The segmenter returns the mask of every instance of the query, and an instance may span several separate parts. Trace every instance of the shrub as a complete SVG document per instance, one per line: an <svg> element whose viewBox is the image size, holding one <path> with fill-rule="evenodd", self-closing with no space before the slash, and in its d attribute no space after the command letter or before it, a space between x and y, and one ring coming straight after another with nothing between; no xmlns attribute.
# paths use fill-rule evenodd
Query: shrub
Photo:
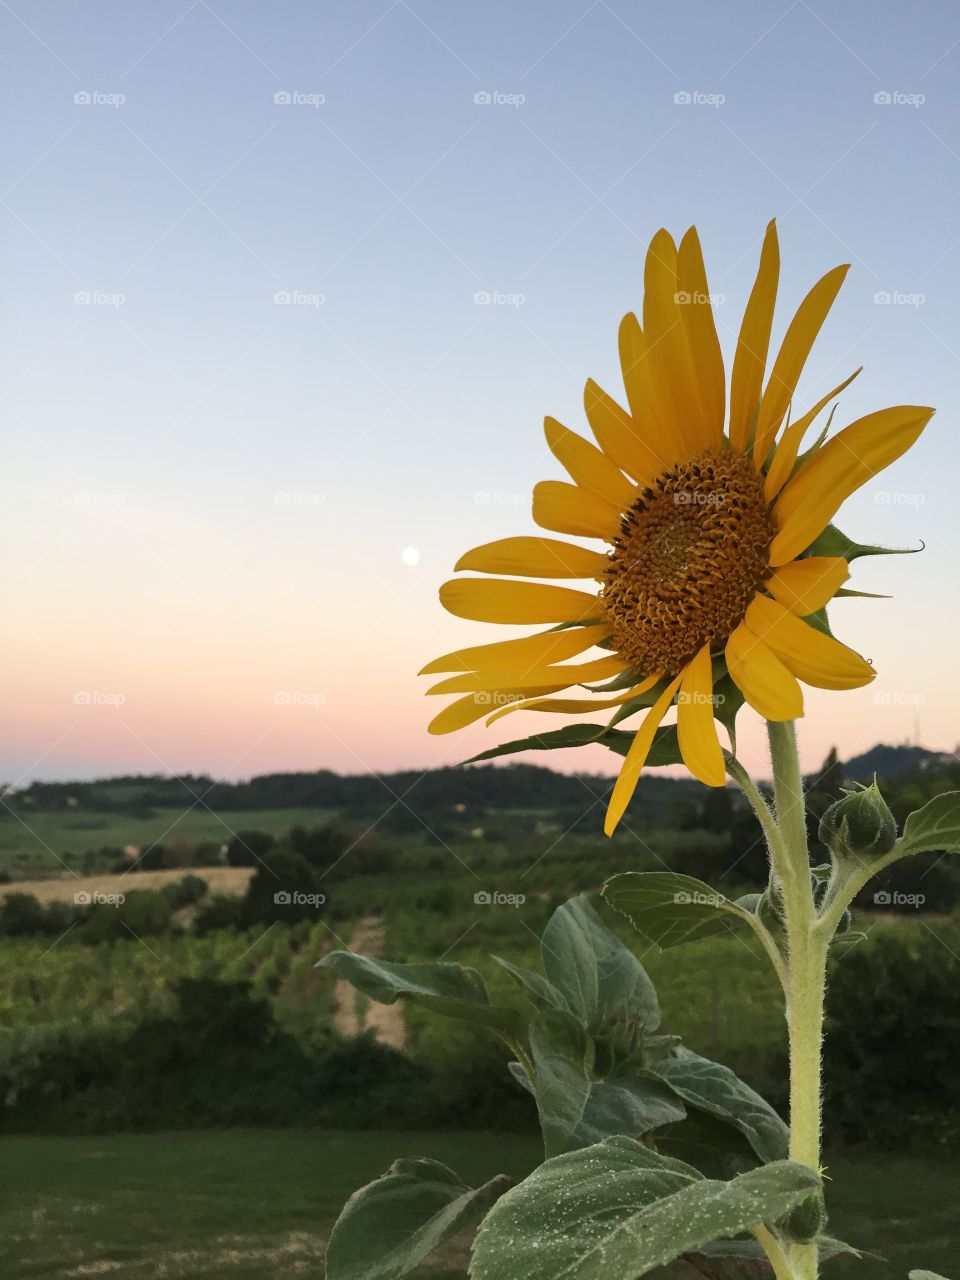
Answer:
<svg viewBox="0 0 960 1280"><path fill-rule="evenodd" d="M828 1128L839 1130L848 1141L898 1145L917 1139L946 1143L960 1139L960 1117L955 1104L960 1091L960 1060L955 1049L960 1041L960 928L953 926L932 927L900 921L894 926L878 925L866 940L836 954L828 994L828 1024L826 1042L826 1112Z"/></svg>

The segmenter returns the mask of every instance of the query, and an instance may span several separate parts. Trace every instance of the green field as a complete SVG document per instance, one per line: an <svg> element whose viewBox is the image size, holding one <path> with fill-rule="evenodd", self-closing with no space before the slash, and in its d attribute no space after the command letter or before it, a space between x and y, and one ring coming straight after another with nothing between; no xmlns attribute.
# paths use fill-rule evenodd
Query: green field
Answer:
<svg viewBox="0 0 960 1280"><path fill-rule="evenodd" d="M213 812L203 804L195 804L185 792L183 808L159 808L146 818L116 813L83 811L0 814L0 869L17 879L60 875L65 866L93 871L105 869L99 860L87 866L83 861L88 852L104 848L121 849L131 844L143 848L155 842L170 844L182 837L195 845L207 843L228 844L238 830L261 830L277 836L298 825L310 827L329 821L333 814L320 808L296 808Z"/></svg>
<svg viewBox="0 0 960 1280"><path fill-rule="evenodd" d="M369 1133L237 1131L90 1138L19 1138L0 1141L0 1157L9 1185L0 1205L0 1274L23 1280L68 1280L72 1277L116 1274L127 1280L207 1280L286 1280L290 1276L321 1277L323 1242L343 1200L354 1188L382 1172L397 1156L427 1154L448 1163L470 1182L504 1171L521 1177L539 1158L535 1139L472 1133ZM921 1266L947 1273L956 1266L955 1207L960 1196L960 1170L947 1158L922 1160L887 1154L835 1155L829 1162L834 1210L831 1230L887 1261L836 1260L824 1272L838 1280L905 1280L908 1269ZM420 1274L437 1280L463 1276L462 1251L454 1248L437 1267L425 1267Z"/></svg>

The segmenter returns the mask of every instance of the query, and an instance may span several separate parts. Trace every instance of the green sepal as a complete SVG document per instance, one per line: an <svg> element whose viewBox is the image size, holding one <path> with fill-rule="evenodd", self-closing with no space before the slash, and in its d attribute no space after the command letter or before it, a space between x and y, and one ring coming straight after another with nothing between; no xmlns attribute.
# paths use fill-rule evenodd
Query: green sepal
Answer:
<svg viewBox="0 0 960 1280"><path fill-rule="evenodd" d="M817 556L842 557L849 562L865 556L884 555L915 554L924 548L890 548L876 545L860 544L849 538L833 524L828 524L823 531L804 552L804 556Z"/></svg>

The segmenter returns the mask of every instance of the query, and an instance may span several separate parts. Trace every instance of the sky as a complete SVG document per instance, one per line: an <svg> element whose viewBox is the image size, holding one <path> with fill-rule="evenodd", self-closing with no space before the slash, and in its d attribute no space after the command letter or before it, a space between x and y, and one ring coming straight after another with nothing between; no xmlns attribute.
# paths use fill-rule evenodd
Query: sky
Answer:
<svg viewBox="0 0 960 1280"><path fill-rule="evenodd" d="M840 261L853 267L805 372L797 403L810 403L862 363L865 372L844 395L836 425L892 403L935 404L939 413L911 453L848 501L841 524L854 537L924 552L858 562L851 585L893 598L837 602L833 628L878 667L874 686L853 693L810 693L799 739L811 769L835 742L846 756L882 740L954 748L960 687L955 670L960 246L958 222L960 11L945 3L628 3L624 0L253 2L12 3L0 5L5 130L0 161L4 312L0 362L3 413L0 779L23 786L32 779L191 771L232 778L279 770L331 768L346 772L436 767L546 724L532 715L433 739L418 669L437 653L514 633L446 616L436 591L467 547L534 529L528 509L532 484L561 475L542 438L545 413L583 432L581 393L587 376L620 395L615 336L621 315L641 306L644 247L657 228L699 227L724 350L730 356L768 219L778 217L783 265L775 341L810 284ZM762 723L745 709L739 735L747 766L764 770ZM610 771L614 759L597 749L540 759L556 767Z"/></svg>

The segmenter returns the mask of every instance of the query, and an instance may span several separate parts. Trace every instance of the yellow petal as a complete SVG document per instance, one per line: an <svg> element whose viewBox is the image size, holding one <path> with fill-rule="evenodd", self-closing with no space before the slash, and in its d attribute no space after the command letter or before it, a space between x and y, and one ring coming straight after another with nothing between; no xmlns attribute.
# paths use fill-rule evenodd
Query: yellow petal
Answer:
<svg viewBox="0 0 960 1280"><path fill-rule="evenodd" d="M599 552L553 539L526 536L501 539L470 550L456 564L455 571L471 570L485 573L550 578L600 578L609 564L607 557Z"/></svg>
<svg viewBox="0 0 960 1280"><path fill-rule="evenodd" d="M731 377L729 434L732 446L739 452L745 450L758 413L777 293L780 261L776 224L772 220L767 227L760 258L758 273L742 321Z"/></svg>
<svg viewBox="0 0 960 1280"><path fill-rule="evenodd" d="M608 458L595 446L548 415L544 421L544 429L549 448L565 468L575 484L622 510L630 506L638 496L636 488Z"/></svg>
<svg viewBox="0 0 960 1280"><path fill-rule="evenodd" d="M692 456L709 446L709 434L705 429L696 387L696 376L684 325L677 274L677 251L671 236L663 229L653 237L646 257L644 279L643 330L647 341L647 359L652 363L660 397L669 406L675 431L685 447L686 456Z"/></svg>
<svg viewBox="0 0 960 1280"><path fill-rule="evenodd" d="M829 272L817 282L804 299L787 330L761 401L754 450L754 461L758 467L765 461L793 396L806 360L849 269L849 265L843 265Z"/></svg>
<svg viewBox="0 0 960 1280"><path fill-rule="evenodd" d="M598 444L609 459L641 485L645 486L670 464L657 453L630 414L592 380L587 380L584 391L584 408L589 423Z"/></svg>
<svg viewBox="0 0 960 1280"><path fill-rule="evenodd" d="M497 579L455 579L444 583L439 590L442 606L455 616L478 621L516 624L577 621L600 617L600 604L594 595L558 586Z"/></svg>
<svg viewBox="0 0 960 1280"><path fill-rule="evenodd" d="M596 537L611 541L618 535L621 519L621 510L599 497L577 486L558 481L542 481L535 485L533 493L533 520L541 527L552 531L575 536Z"/></svg>
<svg viewBox="0 0 960 1280"><path fill-rule="evenodd" d="M605 679L621 674L628 666L618 655L609 655L583 664L518 668L511 671L503 667L469 672L449 677L427 690L427 694L440 694L477 692L494 687L505 690L533 685L554 687L558 690L591 681Z"/></svg>
<svg viewBox="0 0 960 1280"><path fill-rule="evenodd" d="M683 675L678 696L678 739L681 753L688 768L699 780L710 786L723 786L725 782L725 767L716 729L714 712L712 666L709 642L688 664Z"/></svg>
<svg viewBox="0 0 960 1280"><path fill-rule="evenodd" d="M680 677L676 677L667 687L649 710L634 737L616 782L609 802L604 825L605 834L610 837L616 829L632 797L658 728L680 684Z"/></svg>
<svg viewBox="0 0 960 1280"><path fill-rule="evenodd" d="M662 462L661 471L690 455L677 424L672 403L658 381L658 373L648 349L649 344L635 315L631 313L623 318L619 332L619 348L624 384L632 418L653 452Z"/></svg>
<svg viewBox="0 0 960 1280"><path fill-rule="evenodd" d="M540 698L518 703L502 708L489 717L485 723L489 726L507 714L519 711L531 711L566 714L587 714L621 705L652 688L662 677L662 673L658 673L616 696L604 699L594 698L561 699L552 697Z"/></svg>
<svg viewBox="0 0 960 1280"><path fill-rule="evenodd" d="M783 721L797 718L803 714L803 695L796 678L765 643L747 627L745 623L741 623L728 638L724 652L729 674L748 702L761 716L772 721Z"/></svg>
<svg viewBox="0 0 960 1280"><path fill-rule="evenodd" d="M819 688L839 690L861 687L875 679L874 669L854 651L796 616L778 602L758 595L747 608L745 624L769 646L790 672L806 683Z"/></svg>
<svg viewBox="0 0 960 1280"><path fill-rule="evenodd" d="M861 371L859 367L853 374L817 402L809 412L788 426L776 447L771 465L764 482L764 497L768 503L772 502L793 471L803 437L811 424L826 405L855 379Z"/></svg>
<svg viewBox="0 0 960 1280"><path fill-rule="evenodd" d="M794 561L776 570L764 583L765 588L772 596L793 613L803 617L812 614L826 605L849 577L849 566L843 557L813 556Z"/></svg>
<svg viewBox="0 0 960 1280"><path fill-rule="evenodd" d="M530 668L564 661L579 655L605 637L606 629L603 623L559 631L548 631L504 641L463 648L433 660L422 669L421 675L436 674L451 671L468 671L482 669L519 669L525 665Z"/></svg>
<svg viewBox="0 0 960 1280"><path fill-rule="evenodd" d="M900 406L872 413L851 424L819 449L786 484L774 508L774 518L779 531L771 544L770 562L775 566L788 562L804 551L823 530L845 499L859 487L903 454L917 439L934 412L930 407Z"/></svg>
<svg viewBox="0 0 960 1280"><path fill-rule="evenodd" d="M677 266L678 290L683 303L680 309L693 362L701 409L705 448L717 448L722 437L725 417L725 379L723 359L715 323L701 247L696 229L691 227L684 236L679 247Z"/></svg>
<svg viewBox="0 0 960 1280"><path fill-rule="evenodd" d="M471 694L461 698L444 708L428 725L428 732L434 735L441 735L458 730L489 714L492 706L518 701L528 696L551 691L531 689L526 691L516 690L508 692L492 691L480 694Z"/></svg>

